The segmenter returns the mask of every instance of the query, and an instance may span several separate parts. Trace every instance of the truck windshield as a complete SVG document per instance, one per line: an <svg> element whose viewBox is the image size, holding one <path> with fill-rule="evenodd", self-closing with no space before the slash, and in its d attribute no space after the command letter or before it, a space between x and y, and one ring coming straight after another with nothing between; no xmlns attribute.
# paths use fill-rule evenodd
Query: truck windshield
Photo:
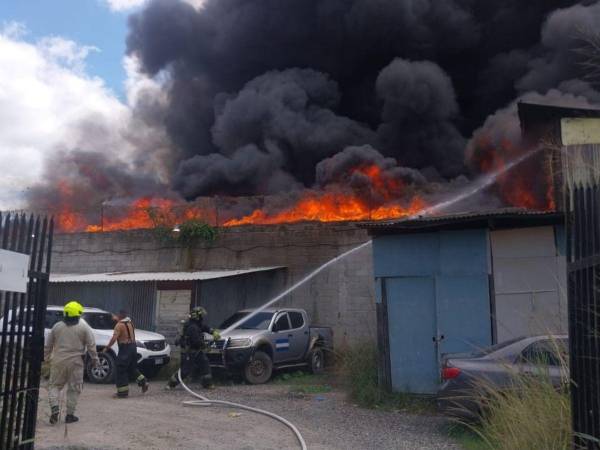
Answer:
<svg viewBox="0 0 600 450"><path fill-rule="evenodd" d="M261 312L244 323L236 329L259 330L267 330L273 316L273 313ZM238 312L233 315L227 319L221 324L220 329L225 329L229 327L250 314L250 312Z"/></svg>

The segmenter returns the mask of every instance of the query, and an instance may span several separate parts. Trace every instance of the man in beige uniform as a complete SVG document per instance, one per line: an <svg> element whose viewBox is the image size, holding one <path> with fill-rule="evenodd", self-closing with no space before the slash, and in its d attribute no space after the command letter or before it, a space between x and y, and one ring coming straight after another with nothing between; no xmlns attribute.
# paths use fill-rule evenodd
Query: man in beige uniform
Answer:
<svg viewBox="0 0 600 450"><path fill-rule="evenodd" d="M78 399L83 386L84 364L84 358L87 352L92 360L92 364L96 365L99 363L94 336L90 327L86 322L80 320L83 310L83 306L77 302L71 301L64 306L64 319L54 325L50 333L45 347L44 358L47 362L49 357L51 364L48 396L51 409L50 424L58 423L60 413L59 406L59 393L67 385L66 401L67 411L65 423L73 423L79 420L74 414Z"/></svg>

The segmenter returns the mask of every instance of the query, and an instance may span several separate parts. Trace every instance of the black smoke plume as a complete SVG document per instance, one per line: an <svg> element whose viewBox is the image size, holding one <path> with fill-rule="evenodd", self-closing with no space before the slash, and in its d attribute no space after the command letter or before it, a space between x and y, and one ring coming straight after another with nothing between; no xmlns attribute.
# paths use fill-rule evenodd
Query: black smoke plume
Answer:
<svg viewBox="0 0 600 450"><path fill-rule="evenodd" d="M129 18L127 53L138 61L144 74L158 81L162 91L139 92L126 139L136 150L129 155L128 166L109 159L102 148L107 138L97 139L97 131L78 126L78 141L86 143L87 152L78 151L78 142L66 143L64 159L49 161L47 182L33 188L28 195L32 207L54 205L64 201L65 167L72 169L66 177L76 204L91 205L115 198L149 194L180 196L190 201L202 196L275 196L275 209L300 196L304 190L321 191L330 189L382 193L368 188L372 180L357 168L376 165L391 185L439 192L462 186L482 168L474 164L509 141L518 148L520 137L515 102L520 99L574 106L593 106L600 103L597 81L589 77L585 53L580 52L582 33L595 33L600 27L600 1L525 0L205 0L199 9L182 0L153 0ZM90 142L100 143L90 153Z"/></svg>
<svg viewBox="0 0 600 450"><path fill-rule="evenodd" d="M167 74L169 97L165 118L167 133L178 150L171 184L187 199L214 194L274 194L323 184L323 160L328 167L364 150L366 160L377 152L381 161L397 160L398 165L434 173L448 179L470 172L464 158L468 140L489 114L511 103L517 96L536 90L542 97L551 90L589 98L598 97L595 87L584 81L575 48L580 29L593 29L600 25L599 7L596 1L536 0L531 1L421 0L207 0L199 10L180 0L152 0L145 9L130 17L127 52L138 57L147 75Z"/></svg>

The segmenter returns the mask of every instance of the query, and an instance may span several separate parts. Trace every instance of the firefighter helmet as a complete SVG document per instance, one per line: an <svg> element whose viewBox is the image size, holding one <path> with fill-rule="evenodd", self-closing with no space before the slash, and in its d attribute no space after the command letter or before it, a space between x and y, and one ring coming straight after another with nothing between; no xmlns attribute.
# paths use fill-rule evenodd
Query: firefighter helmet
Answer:
<svg viewBox="0 0 600 450"><path fill-rule="evenodd" d="M199 320L203 318L203 317L207 315L207 311L202 307L198 306L192 309L190 313L190 318L193 320Z"/></svg>
<svg viewBox="0 0 600 450"><path fill-rule="evenodd" d="M64 307L64 316L72 318L79 317L83 314L84 310L83 306L79 303L76 301L69 301Z"/></svg>

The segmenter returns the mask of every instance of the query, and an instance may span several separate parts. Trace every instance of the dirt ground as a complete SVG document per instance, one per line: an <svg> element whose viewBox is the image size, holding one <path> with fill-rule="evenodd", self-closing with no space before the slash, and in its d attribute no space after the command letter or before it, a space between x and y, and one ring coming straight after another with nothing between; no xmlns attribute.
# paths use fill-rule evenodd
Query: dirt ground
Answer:
<svg viewBox="0 0 600 450"><path fill-rule="evenodd" d="M36 449L100 449L104 450L123 449L141 450L160 449L295 449L300 447L291 431L270 418L248 412L231 410L218 407L184 407L181 402L190 398L183 390L163 391L163 382L153 382L148 394L142 395L133 384L130 399L112 399L114 387L86 384L76 413L80 418L80 422L66 426L63 422L55 426L49 426L46 389L42 389L36 444ZM314 394L297 393L284 384L272 383L262 386L235 385L218 387L207 394L210 398L234 401L268 410L284 416L298 427L306 440L309 449L455 449L459 449L444 433L445 422L442 418L433 416L418 416L400 412L389 412L363 409L349 403L341 392L334 389L329 392Z"/></svg>

